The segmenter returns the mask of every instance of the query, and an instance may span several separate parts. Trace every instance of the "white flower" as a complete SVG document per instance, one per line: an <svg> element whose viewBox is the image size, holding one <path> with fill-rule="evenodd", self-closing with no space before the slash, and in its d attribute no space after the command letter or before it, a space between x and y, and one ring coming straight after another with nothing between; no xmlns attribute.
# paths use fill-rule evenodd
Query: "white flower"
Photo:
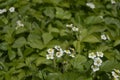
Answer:
<svg viewBox="0 0 120 80"><path fill-rule="evenodd" d="M119 76L116 72L113 71L111 72L113 77L116 78L120 77Z"/></svg>
<svg viewBox="0 0 120 80"><path fill-rule="evenodd" d="M65 50L63 51L67 54L71 54L70 50Z"/></svg>
<svg viewBox="0 0 120 80"><path fill-rule="evenodd" d="M102 34L101 37L102 40L107 40L107 38L105 34Z"/></svg>
<svg viewBox="0 0 120 80"><path fill-rule="evenodd" d="M111 0L111 4L115 4L116 3L115 0Z"/></svg>
<svg viewBox="0 0 120 80"><path fill-rule="evenodd" d="M54 55L52 54L47 54L46 57L46 59L54 59Z"/></svg>
<svg viewBox="0 0 120 80"><path fill-rule="evenodd" d="M120 74L120 70L116 69L113 70L118 74Z"/></svg>
<svg viewBox="0 0 120 80"><path fill-rule="evenodd" d="M24 27L24 23L23 25L22 22L19 20L16 22L18 26L23 27Z"/></svg>
<svg viewBox="0 0 120 80"><path fill-rule="evenodd" d="M72 31L77 32L79 29L75 27L72 27Z"/></svg>
<svg viewBox="0 0 120 80"><path fill-rule="evenodd" d="M68 55L71 56L73 58L76 56L72 53L73 54Z"/></svg>
<svg viewBox="0 0 120 80"><path fill-rule="evenodd" d="M0 14L3 14L3 10L1 8L0 10Z"/></svg>
<svg viewBox="0 0 120 80"><path fill-rule="evenodd" d="M75 52L75 49L73 48L69 48L69 49L71 52Z"/></svg>
<svg viewBox="0 0 120 80"><path fill-rule="evenodd" d="M97 56L96 55L94 52L90 52L92 53L89 53L88 57L92 59L93 59Z"/></svg>
<svg viewBox="0 0 120 80"><path fill-rule="evenodd" d="M57 51L60 51L61 49L61 47L57 45L54 47Z"/></svg>
<svg viewBox="0 0 120 80"><path fill-rule="evenodd" d="M94 65L99 66L101 66L102 62L102 60L98 57L96 58L94 58Z"/></svg>
<svg viewBox="0 0 120 80"><path fill-rule="evenodd" d="M98 16L102 19L103 19L103 16Z"/></svg>
<svg viewBox="0 0 120 80"><path fill-rule="evenodd" d="M66 27L72 28L73 26L73 24L66 24Z"/></svg>
<svg viewBox="0 0 120 80"><path fill-rule="evenodd" d="M9 10L11 12L15 12L15 8L14 7L10 7Z"/></svg>
<svg viewBox="0 0 120 80"><path fill-rule="evenodd" d="M7 12L7 10L5 9L0 9L0 14L4 14L2 13Z"/></svg>
<svg viewBox="0 0 120 80"><path fill-rule="evenodd" d="M99 66L93 65L91 67L94 73L95 72L99 70Z"/></svg>
<svg viewBox="0 0 120 80"><path fill-rule="evenodd" d="M46 51L50 54L54 54L54 49L50 48Z"/></svg>
<svg viewBox="0 0 120 80"><path fill-rule="evenodd" d="M96 52L97 56L99 57L103 57L103 53L101 52Z"/></svg>
<svg viewBox="0 0 120 80"><path fill-rule="evenodd" d="M7 10L5 9L3 9L3 12L7 12Z"/></svg>
<svg viewBox="0 0 120 80"><path fill-rule="evenodd" d="M17 24L16 30L21 27L24 27L24 23L23 25L22 22L19 20L16 22Z"/></svg>
<svg viewBox="0 0 120 80"><path fill-rule="evenodd" d="M87 6L93 9L95 8L95 5L93 3L89 2L90 3L86 3Z"/></svg>
<svg viewBox="0 0 120 80"><path fill-rule="evenodd" d="M59 51L61 52L56 52L56 56L59 58L63 56L63 51Z"/></svg>

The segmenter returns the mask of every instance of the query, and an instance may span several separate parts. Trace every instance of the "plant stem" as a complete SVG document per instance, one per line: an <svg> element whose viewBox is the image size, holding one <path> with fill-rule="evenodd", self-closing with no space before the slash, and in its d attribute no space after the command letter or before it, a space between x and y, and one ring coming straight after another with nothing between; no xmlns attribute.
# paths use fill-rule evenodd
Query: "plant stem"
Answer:
<svg viewBox="0 0 120 80"><path fill-rule="evenodd" d="M56 68L56 61L57 60L53 59L53 64L55 70Z"/></svg>

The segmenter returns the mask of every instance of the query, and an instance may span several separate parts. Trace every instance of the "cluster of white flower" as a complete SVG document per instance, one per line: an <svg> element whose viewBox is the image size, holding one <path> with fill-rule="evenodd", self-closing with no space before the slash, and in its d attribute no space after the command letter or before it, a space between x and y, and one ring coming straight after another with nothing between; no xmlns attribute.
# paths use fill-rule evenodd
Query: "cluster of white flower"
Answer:
<svg viewBox="0 0 120 80"><path fill-rule="evenodd" d="M67 24L66 26L67 28L71 28L73 30L71 31L78 32L79 29L72 24Z"/></svg>
<svg viewBox="0 0 120 80"><path fill-rule="evenodd" d="M48 54L46 56L47 59L54 59L54 49L50 48L47 50Z"/></svg>
<svg viewBox="0 0 120 80"><path fill-rule="evenodd" d="M17 24L16 30L21 27L24 27L24 24L19 20L16 22Z"/></svg>
<svg viewBox="0 0 120 80"><path fill-rule="evenodd" d="M92 2L88 2L87 4L86 2L86 6L90 7L92 9L96 8L95 7L95 6Z"/></svg>
<svg viewBox="0 0 120 80"><path fill-rule="evenodd" d="M75 50L73 48L67 49L69 50L64 50L59 46L56 45L54 48L49 48L47 51L48 54L46 55L46 59L54 59L55 55L57 58L60 58L64 55L66 54L72 57L75 57L74 53L75 55Z"/></svg>
<svg viewBox="0 0 120 80"><path fill-rule="evenodd" d="M114 79L115 80L119 80L120 78L120 70L116 69L115 69L111 72Z"/></svg>
<svg viewBox="0 0 120 80"><path fill-rule="evenodd" d="M88 57L92 59L93 59L94 62L92 66L91 67L93 71L94 72L98 71L100 66L102 65L102 59L101 59L103 56L104 55L103 52L94 52L96 53L92 52L90 53L89 53Z"/></svg>
<svg viewBox="0 0 120 80"><path fill-rule="evenodd" d="M6 10L8 9L0 9L0 14L2 14L8 11ZM9 10L10 12L14 12L15 10L15 8L14 7L10 7Z"/></svg>

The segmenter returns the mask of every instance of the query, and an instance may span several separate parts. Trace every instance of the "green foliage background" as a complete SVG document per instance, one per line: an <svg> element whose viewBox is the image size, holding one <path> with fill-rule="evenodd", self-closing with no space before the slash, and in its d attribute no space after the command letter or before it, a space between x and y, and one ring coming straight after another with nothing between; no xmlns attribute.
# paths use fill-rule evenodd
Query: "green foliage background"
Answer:
<svg viewBox="0 0 120 80"><path fill-rule="evenodd" d="M3 14L0 14L0 80L112 80L111 75L111 71L116 68L116 69L120 69L120 4L119 0L116 0L116 4L111 4L110 0L0 0L0 9L6 8L8 10L11 6L15 7L15 12L11 13L9 11ZM53 65L53 60L46 60L46 50L55 46L56 45L60 45L63 49L67 49L70 47L74 47L76 51L76 57L72 59L68 57L65 61L69 62L65 64L61 64L65 60L60 60L56 61L57 67ZM93 74L91 68L92 61L88 57L88 53L91 51L101 51L104 53L103 62L102 66L101 66L99 71ZM66 25L72 23L79 28L79 32L72 32L67 30ZM16 30L16 20L21 20L24 26ZM92 9L86 6L86 2L93 2L95 5L95 9ZM104 34L110 37L108 40L101 40L101 34ZM103 15L103 18L99 17Z"/></svg>

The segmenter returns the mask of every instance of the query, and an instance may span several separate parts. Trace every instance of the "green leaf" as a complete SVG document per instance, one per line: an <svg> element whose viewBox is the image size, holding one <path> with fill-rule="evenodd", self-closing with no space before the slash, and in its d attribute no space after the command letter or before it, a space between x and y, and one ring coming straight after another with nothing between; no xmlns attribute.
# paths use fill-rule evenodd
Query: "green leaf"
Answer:
<svg viewBox="0 0 120 80"><path fill-rule="evenodd" d="M12 35L10 34L12 33L9 33L4 35L5 37L4 38L7 43L10 44L14 42L14 39ZM10 31L9 30L9 32L10 32Z"/></svg>
<svg viewBox="0 0 120 80"><path fill-rule="evenodd" d="M0 80L4 80L4 76L2 76L1 75Z"/></svg>
<svg viewBox="0 0 120 80"><path fill-rule="evenodd" d="M86 18L85 21L86 24L95 24L103 22L103 20L98 16L90 16Z"/></svg>
<svg viewBox="0 0 120 80"><path fill-rule="evenodd" d="M96 32L102 32L107 28L105 26L101 26L97 25L98 26L93 26L87 29L89 30L88 33L90 34Z"/></svg>
<svg viewBox="0 0 120 80"><path fill-rule="evenodd" d="M70 19L71 17L71 13L69 11L65 11L61 8L58 8L57 6L56 11L56 18L63 19Z"/></svg>
<svg viewBox="0 0 120 80"><path fill-rule="evenodd" d="M24 56L28 56L28 55L32 54L32 53L34 49L30 47L28 47L24 50L23 54Z"/></svg>
<svg viewBox="0 0 120 80"><path fill-rule="evenodd" d="M51 23L48 27L49 32L52 33L59 33L59 29L54 27L52 27Z"/></svg>
<svg viewBox="0 0 120 80"><path fill-rule="evenodd" d="M26 32L27 31L24 27L20 27L20 28L16 30L16 34L20 34Z"/></svg>
<svg viewBox="0 0 120 80"><path fill-rule="evenodd" d="M4 53L5 52L0 52L0 58Z"/></svg>
<svg viewBox="0 0 120 80"><path fill-rule="evenodd" d="M70 3L69 2L65 2L63 1L58 4L60 7L70 8Z"/></svg>
<svg viewBox="0 0 120 80"><path fill-rule="evenodd" d="M76 52L80 53L84 47L85 46L81 44L81 42L76 40L76 41L73 42L73 46L75 47L76 51Z"/></svg>
<svg viewBox="0 0 120 80"><path fill-rule="evenodd" d="M11 46L14 48L19 48L25 45L26 43L26 39L23 37L19 37L21 38L16 39L13 45Z"/></svg>
<svg viewBox="0 0 120 80"><path fill-rule="evenodd" d="M53 36L49 33L43 33L42 37L44 42L44 44L46 44L50 42L53 38Z"/></svg>
<svg viewBox="0 0 120 80"><path fill-rule="evenodd" d="M54 5L59 3L61 0L42 0L46 3L50 3L54 4Z"/></svg>
<svg viewBox="0 0 120 80"><path fill-rule="evenodd" d="M67 73L63 73L61 77L59 77L59 79L66 80L81 80L77 78L80 76L79 73L75 72L77 73L73 72L65 72Z"/></svg>
<svg viewBox="0 0 120 80"><path fill-rule="evenodd" d="M91 65L93 64L93 60L89 60L85 62L84 65L85 70L88 71L91 69Z"/></svg>
<svg viewBox="0 0 120 80"><path fill-rule="evenodd" d="M56 28L61 29L63 29L64 25L60 20L55 20L54 23L56 26Z"/></svg>
<svg viewBox="0 0 120 80"><path fill-rule="evenodd" d="M45 63L46 59L47 58L40 57L38 58L37 58L35 62L36 66L40 66L38 65Z"/></svg>
<svg viewBox="0 0 120 80"><path fill-rule="evenodd" d="M84 63L87 61L86 57L81 55L77 55L71 62L74 68L75 68L81 71L81 72L84 71L83 64Z"/></svg>
<svg viewBox="0 0 120 80"><path fill-rule="evenodd" d="M67 36L66 30L61 30L60 32L60 36Z"/></svg>
<svg viewBox="0 0 120 80"><path fill-rule="evenodd" d="M24 79L25 75L25 71L21 71L18 75L18 77L17 75L18 80L20 80Z"/></svg>
<svg viewBox="0 0 120 80"><path fill-rule="evenodd" d="M23 57L23 54L21 49L19 48L18 47L17 52L18 56Z"/></svg>
<svg viewBox="0 0 120 80"><path fill-rule="evenodd" d="M62 76L58 73L51 73L47 76L46 80L59 80L59 77ZM63 79L62 78L62 80L63 80Z"/></svg>
<svg viewBox="0 0 120 80"><path fill-rule="evenodd" d="M114 47L119 45L120 43L120 39L116 39L118 40L115 40L114 45Z"/></svg>
<svg viewBox="0 0 120 80"><path fill-rule="evenodd" d="M107 59L112 60L113 59L115 55L114 52L105 52L104 55Z"/></svg>
<svg viewBox="0 0 120 80"><path fill-rule="evenodd" d="M104 44L102 44L95 49L98 51L102 51L103 52L112 48L112 47L109 46Z"/></svg>
<svg viewBox="0 0 120 80"><path fill-rule="evenodd" d="M109 17L105 18L104 20L106 24L111 24L109 25L113 24L117 26L119 28L120 28L119 24L120 26L120 21L117 19Z"/></svg>
<svg viewBox="0 0 120 80"><path fill-rule="evenodd" d="M85 37L82 41L83 42L96 43L101 41L94 35L89 35Z"/></svg>
<svg viewBox="0 0 120 80"><path fill-rule="evenodd" d="M81 35L79 37L80 41L81 40L87 36L88 34L88 30L86 29L82 29L81 31Z"/></svg>
<svg viewBox="0 0 120 80"><path fill-rule="evenodd" d="M1 61L0 64L4 69L5 70L7 71L8 70L8 66L5 64L6 63ZM4 73L4 72L3 71L3 73Z"/></svg>
<svg viewBox="0 0 120 80"><path fill-rule="evenodd" d="M2 43L0 43L0 49L3 50L7 50L8 48L8 43L4 42Z"/></svg>
<svg viewBox="0 0 120 80"><path fill-rule="evenodd" d="M16 57L16 52L10 49L9 48L8 53L9 59L12 60Z"/></svg>
<svg viewBox="0 0 120 80"><path fill-rule="evenodd" d="M28 39L27 37L28 43L32 48L36 48L41 49L45 46L43 44L40 36L36 34L29 34Z"/></svg>
<svg viewBox="0 0 120 80"><path fill-rule="evenodd" d="M120 69L120 63L115 60L108 60L104 62L103 62L101 66L101 71L109 72L116 68L116 69Z"/></svg>
<svg viewBox="0 0 120 80"><path fill-rule="evenodd" d="M54 8L50 7L46 7L45 11L44 9L44 14L49 17L52 18L54 18L54 14L55 16L54 12Z"/></svg>
<svg viewBox="0 0 120 80"><path fill-rule="evenodd" d="M32 56L25 58L25 60L26 66L31 67L33 65L31 65L33 61L38 57L33 55Z"/></svg>
<svg viewBox="0 0 120 80"><path fill-rule="evenodd" d="M5 80L10 80L11 79L10 74L6 73L5 76Z"/></svg>
<svg viewBox="0 0 120 80"><path fill-rule="evenodd" d="M91 76L90 78L84 79L87 80L93 80Z"/></svg>
<svg viewBox="0 0 120 80"><path fill-rule="evenodd" d="M115 58L118 60L120 60L120 55L119 52L116 56L115 54Z"/></svg>
<svg viewBox="0 0 120 80"><path fill-rule="evenodd" d="M43 0L33 0L34 3L43 3Z"/></svg>
<svg viewBox="0 0 120 80"><path fill-rule="evenodd" d="M3 16L2 20L6 25L8 23L8 19L4 17Z"/></svg>
<svg viewBox="0 0 120 80"><path fill-rule="evenodd" d="M25 66L26 66L26 64L21 62L19 63L17 63L16 68L19 69Z"/></svg>

